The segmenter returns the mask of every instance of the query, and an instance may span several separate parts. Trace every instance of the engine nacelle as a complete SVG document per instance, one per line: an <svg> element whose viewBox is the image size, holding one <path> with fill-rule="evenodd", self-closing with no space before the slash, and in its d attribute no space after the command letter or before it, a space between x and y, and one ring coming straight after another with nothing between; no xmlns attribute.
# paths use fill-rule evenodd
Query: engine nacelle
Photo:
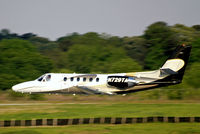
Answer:
<svg viewBox="0 0 200 134"><path fill-rule="evenodd" d="M137 83L134 77L122 76L108 76L107 80L107 84L110 86L113 86L120 89L123 89L135 86L136 84L137 86Z"/></svg>

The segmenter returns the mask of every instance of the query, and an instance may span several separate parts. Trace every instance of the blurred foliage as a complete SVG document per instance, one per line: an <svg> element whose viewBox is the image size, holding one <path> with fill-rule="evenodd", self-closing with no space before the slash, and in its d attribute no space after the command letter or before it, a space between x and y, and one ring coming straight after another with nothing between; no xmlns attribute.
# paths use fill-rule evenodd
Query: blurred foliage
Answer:
<svg viewBox="0 0 200 134"><path fill-rule="evenodd" d="M161 66L172 52L177 45L178 43L175 32L173 32L171 28L164 22L156 22L148 27L144 34L144 38L145 38L148 45L148 50L145 59L145 63L144 68L147 69L156 69Z"/></svg>
<svg viewBox="0 0 200 134"><path fill-rule="evenodd" d="M200 25L195 25L191 27L185 26L182 24L177 24L170 26L164 22L155 22L147 27L143 35L130 37L121 37L109 35L105 33L100 34L93 32L89 32L84 34L74 33L58 38L56 41L50 41L48 38L40 37L32 33L27 33L20 35L13 33L7 29L2 29L0 32L0 89L5 90L11 88L14 84L28 80L32 80L47 72L74 73L72 72L81 73L109 73L128 72L141 71L142 69L149 70L158 69L165 61L177 45L184 44L192 45L193 48L191 54L188 66L182 84L169 87L166 91L160 90L153 91L149 93L152 98L157 99L165 93L169 99L181 99L185 97L192 96L196 94L200 94L200 84L198 81L200 77L200 71L199 73L200 63Z"/></svg>
<svg viewBox="0 0 200 134"><path fill-rule="evenodd" d="M171 100L175 100L176 99L180 100L183 99L184 95L182 94L184 94L184 90L179 88L175 89L168 89L167 92L167 98Z"/></svg>
<svg viewBox="0 0 200 134"><path fill-rule="evenodd" d="M8 97L14 100L24 98L26 97L26 95L19 92L16 92L12 90L7 91L9 92L9 93Z"/></svg>
<svg viewBox="0 0 200 134"><path fill-rule="evenodd" d="M195 40L196 41L191 42L192 48L191 52L190 63L200 62L200 37Z"/></svg>
<svg viewBox="0 0 200 134"><path fill-rule="evenodd" d="M193 28L197 31L200 31L200 25L195 25L191 27Z"/></svg>
<svg viewBox="0 0 200 134"><path fill-rule="evenodd" d="M127 71L136 71L141 70L141 66L132 59L127 56L126 55L125 51L121 48L118 48L110 46L99 46L101 45L92 46L88 47L87 45L73 45L70 49L67 54L67 65L69 69L79 73L88 73L93 72L93 73L97 72L108 73L118 72Z"/></svg>
<svg viewBox="0 0 200 134"><path fill-rule="evenodd" d="M147 41L142 37L124 37L123 40L123 45L126 51L127 55L131 57L131 58L136 60L140 65L144 66L144 60L146 56L145 54L147 53L148 47Z"/></svg>
<svg viewBox="0 0 200 134"><path fill-rule="evenodd" d="M5 39L0 42L0 88L4 90L7 89L11 88L11 86L19 82L35 79L36 78L42 74L48 72L52 69L52 64L50 60L46 57L40 54L34 46L29 42L24 40L16 39Z"/></svg>
<svg viewBox="0 0 200 134"><path fill-rule="evenodd" d="M39 132L34 130L18 130L16 131L11 131L0 133L3 134L43 134Z"/></svg>
<svg viewBox="0 0 200 134"><path fill-rule="evenodd" d="M29 97L30 100L45 100L44 95L45 94L30 94Z"/></svg>
<svg viewBox="0 0 200 134"><path fill-rule="evenodd" d="M185 78L184 76L184 81L188 86L192 86L194 88L199 88L200 82L199 83L200 73L200 63L198 62L193 63L190 67L190 68L186 73Z"/></svg>

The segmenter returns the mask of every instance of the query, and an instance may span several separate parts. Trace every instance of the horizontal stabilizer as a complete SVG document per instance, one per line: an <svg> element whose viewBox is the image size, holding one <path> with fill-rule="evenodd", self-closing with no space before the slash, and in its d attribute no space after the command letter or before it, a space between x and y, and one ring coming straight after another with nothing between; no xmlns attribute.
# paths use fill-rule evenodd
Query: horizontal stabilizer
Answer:
<svg viewBox="0 0 200 134"><path fill-rule="evenodd" d="M161 67L160 72L160 76L169 75L173 75L178 73L168 68L164 68L162 69Z"/></svg>

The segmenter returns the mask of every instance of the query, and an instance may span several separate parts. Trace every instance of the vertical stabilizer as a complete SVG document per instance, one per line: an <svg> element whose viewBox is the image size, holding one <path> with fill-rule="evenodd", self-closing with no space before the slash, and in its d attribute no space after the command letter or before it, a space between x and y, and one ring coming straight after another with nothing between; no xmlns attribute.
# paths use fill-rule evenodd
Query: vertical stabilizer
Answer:
<svg viewBox="0 0 200 134"><path fill-rule="evenodd" d="M172 54L163 65L161 68L162 69L169 69L175 72L178 72L175 74L173 74L169 76L162 80L163 81L172 81L176 83L180 83L182 81L186 66L187 66L190 54L191 49L192 47L187 45L183 45L185 44L178 46L173 52Z"/></svg>

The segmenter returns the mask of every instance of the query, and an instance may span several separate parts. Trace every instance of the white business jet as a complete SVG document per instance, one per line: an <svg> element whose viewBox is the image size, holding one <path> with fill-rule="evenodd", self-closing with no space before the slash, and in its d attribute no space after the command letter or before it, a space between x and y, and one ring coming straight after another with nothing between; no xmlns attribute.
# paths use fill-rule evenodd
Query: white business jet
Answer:
<svg viewBox="0 0 200 134"><path fill-rule="evenodd" d="M13 86L12 89L17 92L26 93L59 93L82 94L106 94L110 95L119 94L123 94L140 91L146 90L154 88L177 84L181 83L184 73L189 57L191 49L191 46L185 45L181 45L176 48L172 54L163 65L160 69L152 71L138 72L123 73L109 74L80 74L72 73L74 74L60 73L48 73L43 75L37 79L32 81L24 82Z"/></svg>

